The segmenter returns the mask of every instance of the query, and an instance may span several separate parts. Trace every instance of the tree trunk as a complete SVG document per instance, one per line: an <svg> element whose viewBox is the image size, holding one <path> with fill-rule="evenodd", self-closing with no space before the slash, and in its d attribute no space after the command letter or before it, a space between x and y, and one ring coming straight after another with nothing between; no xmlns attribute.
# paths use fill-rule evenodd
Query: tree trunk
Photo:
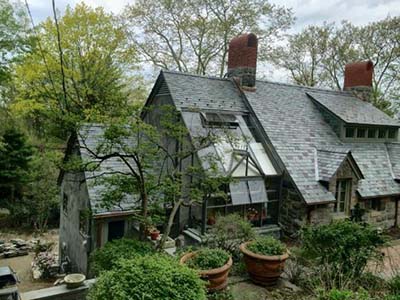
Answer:
<svg viewBox="0 0 400 300"><path fill-rule="evenodd" d="M169 216L168 222L166 227L165 228L161 239L159 245L158 243L157 249L159 250L163 249L165 242L166 242L172 228L173 222L175 218L175 216L180 206L183 202L183 200L182 199L176 202L175 202L172 210Z"/></svg>
<svg viewBox="0 0 400 300"><path fill-rule="evenodd" d="M141 205L142 211L142 216L143 220L140 222L139 229L139 237L141 240L145 240L146 238L146 234L145 232L147 219L148 209L148 197L144 187L143 187L141 191L141 197L142 201Z"/></svg>

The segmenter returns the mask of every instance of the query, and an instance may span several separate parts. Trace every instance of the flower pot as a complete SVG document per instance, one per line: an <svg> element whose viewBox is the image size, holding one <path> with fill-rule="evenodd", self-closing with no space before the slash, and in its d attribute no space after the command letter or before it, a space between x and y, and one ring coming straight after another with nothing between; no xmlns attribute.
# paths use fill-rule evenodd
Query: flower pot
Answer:
<svg viewBox="0 0 400 300"><path fill-rule="evenodd" d="M202 279L208 281L206 286L209 292L212 292L222 290L226 288L228 284L228 275L233 263L232 259L233 258L229 257L228 261L223 267L207 270L203 270L197 271ZM196 252L189 252L183 256L180 260L180 264L185 264L185 262L196 254Z"/></svg>
<svg viewBox="0 0 400 300"><path fill-rule="evenodd" d="M272 286L276 284L284 269L285 262L289 256L288 253L282 254L284 255L270 256L262 255L254 253L247 249L247 245L251 242L246 242L240 245L240 251L242 252L247 271L252 281L257 284L265 286Z"/></svg>
<svg viewBox="0 0 400 300"><path fill-rule="evenodd" d="M153 230L150 234L152 240L157 240L160 234L160 231L156 230Z"/></svg>

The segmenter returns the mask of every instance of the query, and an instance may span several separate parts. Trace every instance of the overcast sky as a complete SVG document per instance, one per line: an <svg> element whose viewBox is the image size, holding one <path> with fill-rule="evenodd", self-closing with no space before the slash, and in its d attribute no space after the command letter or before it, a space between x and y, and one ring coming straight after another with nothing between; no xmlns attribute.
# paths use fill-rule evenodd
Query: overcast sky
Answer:
<svg viewBox="0 0 400 300"><path fill-rule="evenodd" d="M339 22L342 20L348 20L357 25L364 24L382 19L389 15L394 16L400 15L400 0L269 0L273 3L293 8L294 13L297 19L295 26L293 27L293 31L299 31L305 26L312 24L320 24L325 21L330 22L334 21ZM40 21L51 15L51 0L28 0L31 10L36 22ZM117 13L121 11L126 4L134 2L134 0L84 0L85 3L92 6L102 6L111 11ZM56 0L56 6L62 12L67 4L74 5L81 0Z"/></svg>

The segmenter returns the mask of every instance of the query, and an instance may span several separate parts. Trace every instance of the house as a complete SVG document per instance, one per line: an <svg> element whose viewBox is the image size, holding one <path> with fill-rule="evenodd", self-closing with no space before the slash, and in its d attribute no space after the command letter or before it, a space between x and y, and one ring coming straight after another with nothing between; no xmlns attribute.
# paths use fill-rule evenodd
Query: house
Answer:
<svg viewBox="0 0 400 300"><path fill-rule="evenodd" d="M134 234L134 223L131 217L134 213L132 204L136 201L128 194L119 204L106 208L100 203L107 186L97 183L94 179L116 170L125 171L127 167L120 160L112 158L103 162L101 166L94 171L83 170L79 171L61 171L58 181L60 186L61 196L59 238L59 253L61 269L87 274L89 270L89 256L96 248L100 248L109 241ZM81 158L83 162L92 161L89 151L96 148L102 139L104 128L98 124L91 124L83 127L76 135L71 136L68 142L65 160L75 157Z"/></svg>
<svg viewBox="0 0 400 300"><path fill-rule="evenodd" d="M219 158L219 169L236 179L223 188L229 196L228 201L216 197L199 204L181 207L175 221L173 237L182 233L188 242L199 241L216 216L221 214L238 213L250 220L260 233L296 233L304 224L324 224L332 220L350 217L357 209L364 211L362 219L383 229L398 225L398 202L400 194L400 144L397 139L400 123L373 106L369 101L372 83L373 67L372 62L360 62L346 65L344 77L344 91L338 91L258 80L256 76L257 60L257 37L252 34L244 34L232 40L229 47L228 70L226 78L218 78L167 71L161 71L147 100L146 106L172 105L179 112L180 120L189 131L189 141L213 131L223 138L183 161L182 168L198 163L204 168L208 167L206 157L212 155ZM97 207L102 188L87 183L93 175L82 171L77 184L76 175L64 175L62 181L63 200L62 211L68 206L68 214L61 213L60 246L74 265L87 265L87 257L81 255L83 249L88 253L108 240L129 233L132 226L127 219L133 199L126 199L127 206L104 211ZM83 157L79 145L83 143L96 145L101 135L101 126L93 125L88 127L85 139L76 138L71 151ZM79 211L89 207L92 213L87 232L87 239L79 230ZM150 112L143 115L144 120L158 127L157 117ZM106 168L116 171L123 167L120 161L112 161ZM224 135L238 137L236 142L224 139Z"/></svg>

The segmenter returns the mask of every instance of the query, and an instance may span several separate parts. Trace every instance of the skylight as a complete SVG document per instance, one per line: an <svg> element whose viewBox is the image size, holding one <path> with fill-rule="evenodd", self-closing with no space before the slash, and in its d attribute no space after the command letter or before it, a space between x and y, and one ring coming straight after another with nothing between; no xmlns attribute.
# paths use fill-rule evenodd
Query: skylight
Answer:
<svg viewBox="0 0 400 300"><path fill-rule="evenodd" d="M207 112L205 113L201 113L201 117L202 121L204 127L227 127L231 128L233 127L235 128L239 126L239 123L235 115L231 114L217 113L211 112Z"/></svg>

